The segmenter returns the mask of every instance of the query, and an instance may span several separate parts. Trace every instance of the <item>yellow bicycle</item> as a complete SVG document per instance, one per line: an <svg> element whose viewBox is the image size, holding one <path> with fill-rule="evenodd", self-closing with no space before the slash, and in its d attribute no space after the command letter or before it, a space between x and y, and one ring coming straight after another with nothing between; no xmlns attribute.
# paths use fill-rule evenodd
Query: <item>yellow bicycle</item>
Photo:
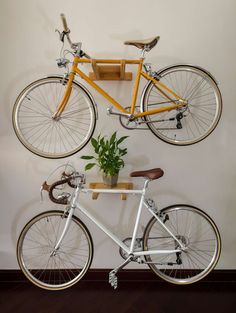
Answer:
<svg viewBox="0 0 236 313"><path fill-rule="evenodd" d="M80 83L75 80L75 74L79 76L111 103L112 107L108 109L108 113L119 116L121 124L127 129L140 128L145 124L152 131L155 136L168 143L176 145L188 145L196 143L204 139L214 130L218 123L222 112L222 98L215 79L208 71L197 66L180 64L168 67L158 71L153 71L150 63L144 63L145 53L149 51L157 44L159 37L155 37L147 40L128 41L124 43L141 49L141 58L120 60L114 59L93 59L81 49L82 43L73 43L69 37L70 32L64 15L61 14L64 30L60 34L60 39L64 43L65 36L70 44L73 61L70 68L64 76L49 76L38 80L32 83L23 90L17 98L13 111L13 124L16 135L24 146L32 152L40 156L48 158L60 158L67 157L81 150L89 141L93 134L98 116L96 103L88 90ZM124 106L119 103L97 84L94 80L130 80L132 73L126 73L125 69L127 65L137 65L137 72L135 80L131 106ZM136 106L137 97L141 78L147 79L147 83L142 94L140 107ZM85 74L78 66L84 63L90 63L94 72L89 75ZM64 56L58 60L58 66L68 68L70 61Z"/></svg>

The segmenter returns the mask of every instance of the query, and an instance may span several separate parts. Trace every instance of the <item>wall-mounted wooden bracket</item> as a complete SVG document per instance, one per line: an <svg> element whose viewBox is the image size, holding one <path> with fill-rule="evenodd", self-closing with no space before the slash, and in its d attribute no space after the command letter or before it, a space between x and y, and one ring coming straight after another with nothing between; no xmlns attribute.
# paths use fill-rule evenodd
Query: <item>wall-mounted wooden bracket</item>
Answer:
<svg viewBox="0 0 236 313"><path fill-rule="evenodd" d="M125 72L125 68L126 64L125 60L120 60L119 64L115 65L98 65L100 60L92 59L91 63L93 71L89 73L89 78L92 80L132 80L132 72ZM109 62L106 63L109 64Z"/></svg>
<svg viewBox="0 0 236 313"><path fill-rule="evenodd" d="M94 189L121 189L132 190L133 188L133 183L131 182L123 182L119 183L115 186L114 187L110 187L104 184L105 183L97 182L93 182L89 184L89 188ZM92 199L95 200L98 198L99 194L98 192L93 192L92 195ZM121 200L126 200L127 198L127 194L123 193L121 193Z"/></svg>

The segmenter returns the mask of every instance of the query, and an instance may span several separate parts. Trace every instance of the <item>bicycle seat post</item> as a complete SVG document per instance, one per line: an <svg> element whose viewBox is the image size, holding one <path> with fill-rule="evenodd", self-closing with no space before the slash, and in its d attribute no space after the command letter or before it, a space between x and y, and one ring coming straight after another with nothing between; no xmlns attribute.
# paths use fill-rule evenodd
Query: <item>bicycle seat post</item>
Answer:
<svg viewBox="0 0 236 313"><path fill-rule="evenodd" d="M141 50L141 57L144 61L145 58L145 55L146 51L147 51L145 47Z"/></svg>
<svg viewBox="0 0 236 313"><path fill-rule="evenodd" d="M145 179L143 189L145 193L147 188L148 189L149 182L153 180L146 178L148 179Z"/></svg>

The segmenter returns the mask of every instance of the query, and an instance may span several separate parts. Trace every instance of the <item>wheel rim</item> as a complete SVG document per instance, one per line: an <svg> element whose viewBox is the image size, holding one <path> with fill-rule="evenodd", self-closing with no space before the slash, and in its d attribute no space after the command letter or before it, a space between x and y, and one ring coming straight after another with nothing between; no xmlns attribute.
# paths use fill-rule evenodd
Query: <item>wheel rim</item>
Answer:
<svg viewBox="0 0 236 313"><path fill-rule="evenodd" d="M68 288L81 279L88 269L91 263L92 257L92 242L89 234L82 223L73 216L70 227L60 247L57 251L53 251L56 243L58 240L64 226L66 220L63 216L63 212L53 212L40 215L28 223L22 232L17 245L18 261L21 268L28 279L41 288L55 290Z"/></svg>
<svg viewBox="0 0 236 313"><path fill-rule="evenodd" d="M164 71L160 74L161 78L160 81L184 99L188 101L187 107L181 109L164 112L156 115L148 116L145 118L148 122L159 120L164 120L163 122L151 123L147 124L153 133L161 139L169 143L177 145L186 145L193 144L202 140L208 136L215 128L220 118L222 105L220 92L214 81L204 72L198 69L190 67L175 67ZM150 84L144 99L144 111L156 108L170 105L170 103L162 103L167 101L160 92L155 88L153 84ZM178 122L176 118L178 113L182 113L183 117L180 121L182 128L177 128Z"/></svg>
<svg viewBox="0 0 236 313"><path fill-rule="evenodd" d="M203 278L213 269L217 262L220 254L220 237L217 229L215 225L206 214L196 208L184 206L173 207L162 211L169 219L164 223L182 243L188 248L179 254L175 253L160 255L147 256L145 260L151 264L148 264L153 271L163 279L176 284L187 284L195 282ZM144 250L166 249L167 250L179 248L178 243L164 230L161 227L155 219L152 219L147 227L144 237Z"/></svg>
<svg viewBox="0 0 236 313"><path fill-rule="evenodd" d="M25 89L18 99L13 114L13 122L16 133L21 142L31 151L38 155L49 158L59 158L66 157L75 153L84 147L92 135L95 125L95 115L93 106L90 99L84 90L75 84L72 84L72 92L67 104L59 119L53 119L53 116L63 96L65 88L60 79L49 79L51 78L38 81Z"/></svg>

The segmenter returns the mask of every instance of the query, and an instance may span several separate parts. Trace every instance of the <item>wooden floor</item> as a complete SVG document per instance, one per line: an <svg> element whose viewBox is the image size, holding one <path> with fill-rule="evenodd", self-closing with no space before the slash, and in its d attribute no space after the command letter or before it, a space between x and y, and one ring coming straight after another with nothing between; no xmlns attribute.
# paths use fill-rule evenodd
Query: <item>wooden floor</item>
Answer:
<svg viewBox="0 0 236 313"><path fill-rule="evenodd" d="M83 313L138 313L174 313L178 312L185 313L236 313L236 283L199 282L193 285L185 286L176 286L163 282L121 282L117 290L113 290L108 283L102 282L92 282L82 281L73 287L63 291L54 292L50 291L42 290L28 282L22 282L0 283L0 313L7 313L64 313L78 312Z"/></svg>

